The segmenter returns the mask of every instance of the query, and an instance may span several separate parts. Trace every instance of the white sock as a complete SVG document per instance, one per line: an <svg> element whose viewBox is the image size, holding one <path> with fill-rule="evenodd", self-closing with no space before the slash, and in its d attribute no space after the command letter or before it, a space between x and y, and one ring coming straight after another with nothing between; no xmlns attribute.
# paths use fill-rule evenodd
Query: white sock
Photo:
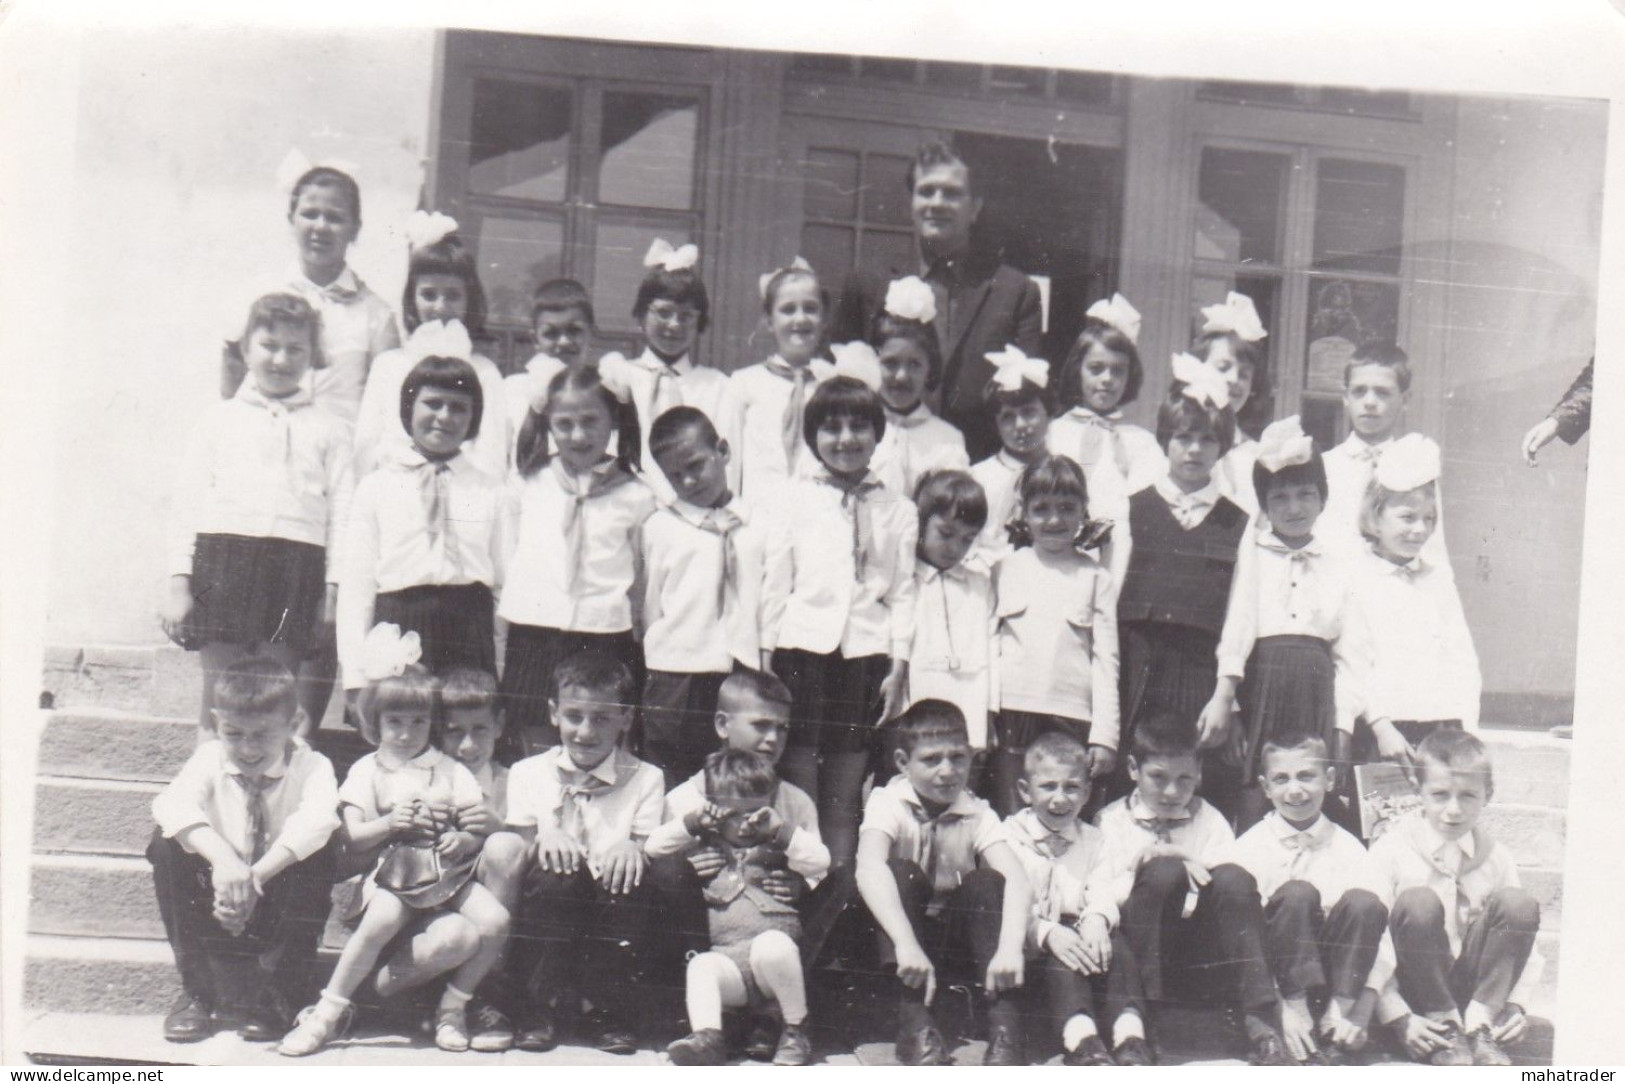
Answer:
<svg viewBox="0 0 1625 1084"><path fill-rule="evenodd" d="M472 995L459 989L454 983L448 982L440 1000L439 1007L443 1010L464 1008L471 999Z"/></svg>
<svg viewBox="0 0 1625 1084"><path fill-rule="evenodd" d="M1463 1020L1463 1031L1470 1035L1477 1031L1480 1027L1493 1028L1495 1013L1490 1010L1488 1006L1475 1000L1470 1002L1465 1012Z"/></svg>
<svg viewBox="0 0 1625 1084"><path fill-rule="evenodd" d="M1124 1011L1114 1023L1112 1032L1115 1045L1121 1045L1127 1038L1134 1038L1145 1039L1144 1025L1140 1015L1136 1012Z"/></svg>
<svg viewBox="0 0 1625 1084"><path fill-rule="evenodd" d="M1083 1041L1098 1034L1094 1020L1085 1014L1077 1013L1070 1017L1063 1026L1062 1041L1064 1049L1070 1052L1076 1051Z"/></svg>

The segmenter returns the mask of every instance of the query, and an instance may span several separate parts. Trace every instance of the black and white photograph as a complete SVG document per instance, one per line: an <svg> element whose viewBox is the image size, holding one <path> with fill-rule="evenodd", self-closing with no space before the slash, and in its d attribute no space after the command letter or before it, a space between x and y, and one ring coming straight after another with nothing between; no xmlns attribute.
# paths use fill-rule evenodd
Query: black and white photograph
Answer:
<svg viewBox="0 0 1625 1084"><path fill-rule="evenodd" d="M0 26L7 163L0 173L8 482L0 940L6 1064L238 1066L1558 1066L1625 1061L1606 1016L1618 989L1617 721L1619 439L1591 426L1595 369L1607 412L1625 320L1598 302L1620 288L1619 116L1625 17L1617 7L1485 5L1480 26L1380 24L1391 3L1349 26L1254 3L1225 14L1169 1L1170 17L955 3L833 7L818 27L723 3L641 20L635 10L289 17L44 14L24 2Z"/></svg>

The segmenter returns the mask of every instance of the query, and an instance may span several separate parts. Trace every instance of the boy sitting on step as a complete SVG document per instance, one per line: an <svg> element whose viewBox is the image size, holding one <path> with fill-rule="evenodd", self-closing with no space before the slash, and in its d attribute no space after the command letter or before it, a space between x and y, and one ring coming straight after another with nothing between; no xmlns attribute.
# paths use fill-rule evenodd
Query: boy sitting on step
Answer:
<svg viewBox="0 0 1625 1084"><path fill-rule="evenodd" d="M283 663L265 656L249 656L232 663L214 679L213 706L205 725L218 740L203 742L152 804L157 829L148 848L158 905L184 991L164 1023L164 1038L175 1043L206 1039L216 1028L214 1013L228 997L250 992L239 1034L251 1041L278 1040L293 1022L289 1005L303 1004L305 982L328 907L332 874L327 842L339 825L337 783L331 763L294 736L304 717L296 701L296 678Z"/></svg>

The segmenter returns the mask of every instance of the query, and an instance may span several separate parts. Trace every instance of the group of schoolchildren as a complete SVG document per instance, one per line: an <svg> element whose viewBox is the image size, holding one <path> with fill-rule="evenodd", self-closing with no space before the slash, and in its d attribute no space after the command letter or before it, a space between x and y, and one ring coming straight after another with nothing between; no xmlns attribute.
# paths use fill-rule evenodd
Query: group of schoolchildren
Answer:
<svg viewBox="0 0 1625 1084"><path fill-rule="evenodd" d="M959 433L926 405L941 369L933 290L916 278L894 281L867 342L826 344L827 289L802 260L762 276L760 301L776 353L729 375L691 358L710 311L694 245L654 244L632 313L646 341L641 355L592 357L593 303L577 282L553 280L535 290L536 358L508 377L478 352L485 306L473 256L446 215L414 215L400 341L389 309L344 263L362 221L359 189L341 169L316 165L292 184L289 211L300 267L254 305L227 362L226 399L209 409L190 444L177 502L166 629L203 658L206 689L197 751L157 801L150 859L184 994L164 1026L173 1041L202 1039L233 1015L242 1034L297 1057L344 1038L356 1002L443 982L425 1028L442 1050L548 1050L567 1035L619 1054L639 1045L634 993L662 975L684 977L689 1033L666 1048L676 1064L721 1064L740 1049L783 1066L809 1062L807 974L830 960L881 959L897 985L897 1059L911 1065L950 1060L933 1008L951 981L980 986L989 1064L1025 1064L1028 1041L1058 1043L1067 1064L1153 1064L1160 1008L1183 995L1218 1000L1238 1018L1258 1065L1354 1060L1382 1024L1420 1061L1501 1065L1521 1033L1539 915L1509 856L1477 823L1494 783L1477 727L1479 671L1439 532L1439 448L1401 428L1411 368L1393 344L1361 347L1344 374L1351 437L1323 454L1291 417L1250 438L1235 422L1263 368L1265 329L1243 295L1210 307L1149 432L1122 419L1143 382L1136 311L1121 295L1096 303L1060 366L1005 348L984 396L1003 449L973 466ZM1365 848L1350 766L1387 759L1410 768L1422 806ZM307 740L340 675L350 717L373 747L340 782ZM352 930L318 999L298 1014L332 896Z"/></svg>

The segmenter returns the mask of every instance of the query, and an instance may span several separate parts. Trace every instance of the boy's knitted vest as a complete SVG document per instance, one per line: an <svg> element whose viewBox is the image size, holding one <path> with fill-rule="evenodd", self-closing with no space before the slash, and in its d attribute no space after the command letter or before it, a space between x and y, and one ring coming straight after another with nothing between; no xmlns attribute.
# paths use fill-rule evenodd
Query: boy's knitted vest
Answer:
<svg viewBox="0 0 1625 1084"><path fill-rule="evenodd" d="M1120 593L1118 612L1120 622L1160 622L1209 631L1216 640L1222 631L1239 546L1247 524L1246 512L1222 496L1202 523L1189 531L1182 528L1168 505L1152 486L1133 494L1129 502L1133 551Z"/></svg>

